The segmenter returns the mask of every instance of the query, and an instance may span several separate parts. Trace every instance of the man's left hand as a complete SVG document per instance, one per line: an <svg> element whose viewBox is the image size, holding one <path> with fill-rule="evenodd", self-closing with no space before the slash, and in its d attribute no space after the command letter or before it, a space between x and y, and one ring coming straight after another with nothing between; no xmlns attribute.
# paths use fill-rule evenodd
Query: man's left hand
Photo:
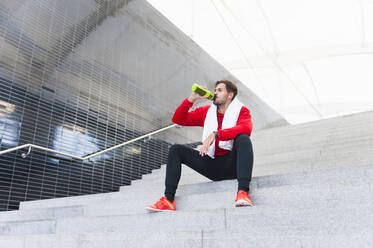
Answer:
<svg viewBox="0 0 373 248"><path fill-rule="evenodd" d="M214 142L215 138L215 133L211 133L206 139L203 143L201 148L200 149L199 155L200 154L202 156L206 155L209 150L210 147L213 142Z"/></svg>

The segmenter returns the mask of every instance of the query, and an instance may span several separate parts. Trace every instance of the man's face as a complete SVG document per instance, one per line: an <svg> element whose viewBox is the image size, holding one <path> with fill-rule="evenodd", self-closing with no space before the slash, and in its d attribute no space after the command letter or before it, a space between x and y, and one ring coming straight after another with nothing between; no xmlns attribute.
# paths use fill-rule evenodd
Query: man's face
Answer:
<svg viewBox="0 0 373 248"><path fill-rule="evenodd" d="M233 95L233 93L229 93L227 92L225 84L221 83L217 85L216 85L214 93L215 94L215 98L213 103L218 106L224 104L230 99L232 99L228 97L230 96L231 98Z"/></svg>

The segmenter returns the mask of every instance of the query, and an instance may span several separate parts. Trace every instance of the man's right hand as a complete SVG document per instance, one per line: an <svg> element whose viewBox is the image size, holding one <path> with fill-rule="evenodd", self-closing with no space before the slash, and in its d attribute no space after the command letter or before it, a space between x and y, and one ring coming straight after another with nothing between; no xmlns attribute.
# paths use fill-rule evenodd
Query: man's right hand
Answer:
<svg viewBox="0 0 373 248"><path fill-rule="evenodd" d="M188 97L188 101L193 103L198 100L201 99L208 99L208 98L207 94L206 96L202 96L197 93L193 91L192 91L191 95ZM208 89L204 86L202 86L200 87L207 90Z"/></svg>

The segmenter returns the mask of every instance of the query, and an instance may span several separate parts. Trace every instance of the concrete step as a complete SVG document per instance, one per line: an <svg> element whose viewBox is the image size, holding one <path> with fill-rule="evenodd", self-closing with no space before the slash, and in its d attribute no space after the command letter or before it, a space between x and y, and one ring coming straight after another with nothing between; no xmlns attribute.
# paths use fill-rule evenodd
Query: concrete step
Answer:
<svg viewBox="0 0 373 248"><path fill-rule="evenodd" d="M101 216L97 217L87 216L50 220L36 221L14 222L8 222L0 223L0 235L15 235L38 234L67 233L105 232L113 232L132 231L136 230L141 231L162 230L192 231L195 230L208 229L210 225L219 227L223 227L224 223L224 218L219 218L224 216L224 209L218 209L213 212L209 211L180 212L176 213L163 213L154 215L146 213L133 215L117 216ZM193 215L193 221L189 221Z"/></svg>
<svg viewBox="0 0 373 248"><path fill-rule="evenodd" d="M254 155L255 159L254 170L255 173L260 173L263 169L276 171L276 173L287 173L299 171L310 170L317 168L321 169L328 168L348 166L352 164L365 165L371 164L373 160L373 135L366 137L365 143L358 143L354 142L341 144L333 141L333 144L326 144L320 145L311 144L310 148L305 149L303 144L295 142L295 147L291 148L285 148L281 143L281 149L285 149L282 151L278 151L272 147L270 148L268 153L262 153L264 149L260 147L254 150ZM165 174L165 168L163 165L162 169L158 169L154 173L142 176L145 179L160 174ZM186 170L185 174L189 174L189 170ZM262 173L260 174L253 174L255 175L266 175ZM277 170L281 167L281 171ZM274 141L267 141L266 143L270 142ZM265 146L272 146L268 144Z"/></svg>
<svg viewBox="0 0 373 248"><path fill-rule="evenodd" d="M346 193L340 194L333 198L336 190L334 191L316 193L310 192L306 192L304 195L300 192L289 194L279 194L276 192L255 194L251 197L255 205L254 208L272 207L275 212L278 209L284 208L288 210L295 208L310 208L325 207L336 208L342 205L349 204L353 204L357 207L361 204L368 204L373 201L373 197L369 197L373 192L373 188L362 187L346 188ZM204 210L209 209L213 210L217 208L224 208L229 209L234 208L235 192L222 192L220 193L214 193L199 195L195 195L180 197L176 197L175 201L178 211ZM144 199L128 203L124 201L120 201L114 206L109 206L101 204L86 206L85 210L85 214L89 216L104 215L118 215L135 214L145 212L144 206L155 202L158 198L154 198L154 200Z"/></svg>
<svg viewBox="0 0 373 248"><path fill-rule="evenodd" d="M251 184L251 189L296 184L294 185L303 184L316 184L334 181L334 183L356 181L364 181L369 183L373 174L373 166L367 166L346 167L337 169L317 170L294 173L285 174L254 177ZM121 188L121 192L128 192L132 190L136 190L136 192L143 192L162 191L164 187L164 183L162 177L157 177L154 181L150 179L144 180L141 185L140 183L127 188L123 187ZM205 182L206 180L195 172L187 175L182 175L181 180L185 180L186 179L190 181L198 182L201 177L201 182ZM193 188L195 184L185 185L180 186L178 192L184 194L189 194L196 193L196 191L189 191L185 192L185 188ZM198 188L202 193L205 188L212 184L226 184L223 182L213 182L208 180L203 186L198 184ZM229 183L234 189L237 180L233 180Z"/></svg>
<svg viewBox="0 0 373 248"><path fill-rule="evenodd" d="M132 215L106 216L101 216L97 217L89 216L66 218L54 220L19 222L9 222L0 224L1 235L9 235L68 233L111 232L142 231L147 232L152 230L177 231L191 231L224 229L234 229L238 227L245 227L246 232L250 232L254 229L266 229L269 225L273 228L283 228L291 226L301 229L307 229L309 233L316 234L325 232L329 233L336 233L356 230L357 227L373 228L373 205L372 202L358 205L352 204L341 205L337 207L313 208L293 208L253 207L207 210L184 211L163 213L148 213ZM356 211L357 206L360 210Z"/></svg>
<svg viewBox="0 0 373 248"><path fill-rule="evenodd" d="M356 212L356 206L345 206L342 210L330 209L317 209L313 208L301 209L283 209L283 211L276 211L272 208L267 209L263 208L217 209L213 211L208 210L188 211L184 211L173 213L142 214L125 216L93 217L80 217L57 220L57 233L64 233L93 232L116 232L134 230L145 231L154 229L167 231L170 230L187 231L208 230L227 228L227 229L234 228L238 226L245 226L248 232L256 228L265 228L269 226L275 227L296 226L300 228L306 228L311 232L321 233L320 229L327 231L334 230L345 231L344 229L352 227L373 227L373 211L372 204L360 206L360 211ZM133 223L124 227L123 223Z"/></svg>
<svg viewBox="0 0 373 248"><path fill-rule="evenodd" d="M78 206L64 206L48 208L34 209L17 210L4 212L0 212L0 223L8 222L10 221L14 222L21 221L38 221L56 219L69 217L82 216L85 214L84 206Z"/></svg>
<svg viewBox="0 0 373 248"><path fill-rule="evenodd" d="M370 228L362 228L354 232L332 234L324 233L320 235L310 234L305 230L289 227L282 229L268 227L265 230L261 229L250 232L240 229L224 229L208 231L194 231L174 232L176 231L163 232L155 230L151 232L125 232L117 233L113 232L101 233L69 234L30 235L8 236L4 236L0 237L0 247L15 248L32 248L49 247L60 248L64 247L75 248L111 248L134 247L146 248L153 247L168 247L172 246L193 248L216 247L261 247L265 248L272 247L323 247L328 248L333 247L352 248L350 247L369 248L373 246L373 240Z"/></svg>
<svg viewBox="0 0 373 248"><path fill-rule="evenodd" d="M281 139L289 134L301 135L303 134L316 135L320 133L328 132L328 133L343 129L349 130L349 132L345 132L345 134L355 132L363 134L367 132L372 132L371 129L364 128L364 129L361 128L362 126L367 127L372 126L373 122L373 111L369 111L371 112L360 113L327 119L294 125L275 127L268 129L258 130L252 133L255 136L266 136L275 138L278 137Z"/></svg>
<svg viewBox="0 0 373 248"><path fill-rule="evenodd" d="M294 148L298 143L303 148L307 148L309 149L318 147L321 148L327 148L325 144L330 144L334 146L342 146L357 143L369 143L370 139L368 138L373 135L373 131L366 128L365 132L360 130L353 130L352 131L353 127L346 127L345 129L336 131L332 130L318 131L312 130L313 133L307 132L299 133L295 133L294 130L289 129L285 130L283 135L274 134L269 131L260 134L256 133L251 136L252 142L258 147L260 147L259 152L268 152L272 148L277 151L284 151L289 150L286 148ZM274 142L269 144L267 142L267 148L265 145L268 140L272 140ZM298 137L302 137L301 139Z"/></svg>
<svg viewBox="0 0 373 248"><path fill-rule="evenodd" d="M254 132L252 138L254 145L255 162L254 171L258 176L278 173L295 172L299 169L325 168L331 166L344 166L356 162L360 164L367 164L373 162L373 128L369 128L373 122L373 115L371 111L370 113L364 113L353 116L342 117L310 123L285 127L276 128ZM286 164L290 165L287 168Z"/></svg>
<svg viewBox="0 0 373 248"><path fill-rule="evenodd" d="M372 181L372 170L370 166L356 167L354 171L352 168L346 168L339 170L333 176L333 170L306 172L295 174L278 175L253 178L251 186L252 193L257 188L273 187L283 185L320 184L324 182L335 184L344 184L360 182L363 183L368 183ZM65 198L51 199L39 201L31 201L21 203L20 209L40 208L79 205L87 205L99 202L104 202L106 203L123 199L123 200L136 198L140 195L147 198L158 197L163 194L164 188L163 184L155 185L149 184L145 184L138 187L126 186L129 188L121 188L121 192L73 197ZM185 195L211 193L225 191L232 192L237 188L237 184L236 180L228 180L226 181L201 183L185 185L180 186L177 192L178 196Z"/></svg>
<svg viewBox="0 0 373 248"><path fill-rule="evenodd" d="M307 228L303 229L299 228L288 227L281 229L277 228L261 233L256 232L252 233L248 233L243 227L241 230L233 230L229 229L213 231L203 231L203 248L247 247L269 248L272 247L293 247L312 248L316 247L321 248L339 247L348 248L354 247L367 248L373 247L373 238L371 234L373 231L371 227L361 227L349 233L343 231L335 234L331 234L327 232L316 234L311 234Z"/></svg>
<svg viewBox="0 0 373 248"><path fill-rule="evenodd" d="M103 233L65 234L52 234L26 235L4 236L0 237L0 247L15 248L80 248L113 248L134 247L138 248L161 247L202 247L202 231L174 232L175 231L166 232L154 231L150 232L124 232L118 233L110 232Z"/></svg>
<svg viewBox="0 0 373 248"><path fill-rule="evenodd" d="M153 203L163 195L165 167L155 170L153 174L144 176L142 181L135 182L129 187L121 187L121 192L21 203L21 211L0 214L0 247L161 247L174 245L182 247L315 247L372 247L373 231L373 130L373 110L372 112L299 125L276 128L254 132L252 138L255 156L254 175L250 194L256 206L237 209L233 207L237 184L236 180L217 182L210 182L187 167L183 167L183 173L176 199L178 212L172 213L145 213L144 205Z"/></svg>
<svg viewBox="0 0 373 248"><path fill-rule="evenodd" d="M320 169L306 170L302 172L296 173L289 173L277 174L274 176L261 176L257 181L271 181L275 178L279 181L283 182L287 181L291 181L295 178L295 183L299 183L305 179L315 181L315 180L320 181L325 179L325 177L332 179L342 176L355 177L361 176L362 177L369 176L373 176L373 163L371 162L367 165L357 166L356 164L353 166L337 167ZM165 169L163 171L151 176L151 173L147 177L143 177L143 179L134 181L131 186L132 187L149 183L153 184L156 183L164 183L165 177ZM188 181L183 182L182 180L185 180L191 178L200 179L205 181L209 181L209 180L192 169L185 165L182 165L182 173L181 178L180 185L184 184L188 184ZM122 186L121 189L126 187L128 186ZM275 169L272 165L272 170Z"/></svg>
<svg viewBox="0 0 373 248"><path fill-rule="evenodd" d="M6 222L0 223L0 236L5 235L15 235L36 234L52 234L56 233L56 221L52 219L45 219L47 220L23 221Z"/></svg>
<svg viewBox="0 0 373 248"><path fill-rule="evenodd" d="M49 207L64 207L76 205L80 205L85 203L89 204L94 201L99 202L106 202L106 201L115 199L119 198L122 194L119 192L113 192L109 193L105 193L86 195L77 196L69 197L65 197L49 199L41 200L37 200L21 202L20 205L19 210L29 209L33 209ZM0 216L4 213L0 212Z"/></svg>
<svg viewBox="0 0 373 248"><path fill-rule="evenodd" d="M342 185L314 186L304 185L299 187L289 186L285 186L274 188L264 188L253 193L251 197L256 207L261 208L274 208L274 211L281 209L306 208L336 208L342 206L354 204L356 207L373 202L373 185L360 182L356 182L355 185ZM12 215L2 215L1 222L58 219L56 218L83 216L94 216L127 215L145 213L145 206L153 203L161 196L157 195L152 198L148 197L136 198L128 200L119 198L114 201L108 202L98 202L83 206L39 209L28 209L17 211ZM189 195L176 197L175 202L176 202L178 211L205 210L209 209L213 210L221 208L229 209L234 208L235 191Z"/></svg>

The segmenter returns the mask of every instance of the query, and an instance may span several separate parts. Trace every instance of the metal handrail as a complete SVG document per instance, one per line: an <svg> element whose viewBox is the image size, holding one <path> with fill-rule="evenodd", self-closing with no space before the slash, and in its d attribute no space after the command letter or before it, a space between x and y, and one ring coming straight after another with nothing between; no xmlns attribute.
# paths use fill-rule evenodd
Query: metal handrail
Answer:
<svg viewBox="0 0 373 248"><path fill-rule="evenodd" d="M177 124L172 124L170 125L165 127L154 131L149 133L130 140L114 146L110 147L98 152L93 153L93 154L82 157L77 156L70 154L58 151L44 147L32 144L26 144L8 149L1 151L0 150L0 155L28 147L29 149L27 153L23 153L21 154L22 158L26 158L30 153L32 148L34 148L66 156L74 158L79 160L83 160L90 159L90 158L101 154L120 147L131 143L136 141L150 136L157 133L164 131L173 127L178 126Z"/></svg>

